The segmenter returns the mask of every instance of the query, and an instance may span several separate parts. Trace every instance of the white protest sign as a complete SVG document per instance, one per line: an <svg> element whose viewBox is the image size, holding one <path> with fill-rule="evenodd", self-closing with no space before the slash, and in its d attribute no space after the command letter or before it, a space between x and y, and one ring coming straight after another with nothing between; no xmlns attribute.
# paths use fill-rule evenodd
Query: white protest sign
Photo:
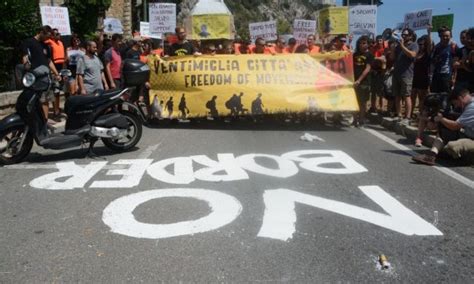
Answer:
<svg viewBox="0 0 474 284"><path fill-rule="evenodd" d="M426 10L422 10L409 13L405 14L404 22L404 26L405 28L409 28L413 30L416 30L427 29L430 24L431 26L432 20L432 9L424 9Z"/></svg>
<svg viewBox="0 0 474 284"><path fill-rule="evenodd" d="M41 15L42 25L48 25L52 27L57 29L63 35L71 35L70 23L69 20L68 9L65 7L61 7L41 6L40 9Z"/></svg>
<svg viewBox="0 0 474 284"><path fill-rule="evenodd" d="M311 20L307 20L295 19L293 25L293 36L297 41L298 44L305 44L306 40L309 35L315 35L316 31L316 21Z"/></svg>
<svg viewBox="0 0 474 284"><path fill-rule="evenodd" d="M104 21L104 32L107 33L112 33L123 34L123 28L122 24L120 20L116 18L105 18Z"/></svg>
<svg viewBox="0 0 474 284"><path fill-rule="evenodd" d="M149 31L154 34L173 33L176 27L176 4L170 3L149 3L149 20L150 18L149 27Z"/></svg>
<svg viewBox="0 0 474 284"><path fill-rule="evenodd" d="M143 37L150 38L161 39L162 35L161 34L151 33L149 30L149 23L147 22L140 22L140 35Z"/></svg>
<svg viewBox="0 0 474 284"><path fill-rule="evenodd" d="M349 32L356 35L376 35L377 29L376 31L377 25L377 5L358 5L356 6L351 6L349 12Z"/></svg>
<svg viewBox="0 0 474 284"><path fill-rule="evenodd" d="M276 40L277 38L277 25L276 21L269 21L265 22L249 23L250 38L253 43L256 39L260 37L264 39L265 41L269 41Z"/></svg>

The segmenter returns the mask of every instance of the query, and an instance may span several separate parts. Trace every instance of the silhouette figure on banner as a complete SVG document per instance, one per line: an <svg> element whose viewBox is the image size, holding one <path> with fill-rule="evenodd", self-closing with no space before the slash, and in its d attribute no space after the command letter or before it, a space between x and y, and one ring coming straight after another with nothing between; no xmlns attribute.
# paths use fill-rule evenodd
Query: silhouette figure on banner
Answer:
<svg viewBox="0 0 474 284"><path fill-rule="evenodd" d="M207 101L205 106L209 111L209 113L210 117L215 118L219 117L218 116L218 111L216 106L216 102L217 96L214 96L210 99L212 100Z"/></svg>
<svg viewBox="0 0 474 284"><path fill-rule="evenodd" d="M244 94L242 91L238 97L236 97L236 104L235 102L236 108L236 114L238 115L242 115L249 110L247 108L246 110L243 106L242 102L242 98Z"/></svg>
<svg viewBox="0 0 474 284"><path fill-rule="evenodd" d="M263 108L263 103L261 99L262 95L263 94L259 93L256 99L252 101L251 106L251 111L252 115L261 115L264 113Z"/></svg>
<svg viewBox="0 0 474 284"><path fill-rule="evenodd" d="M172 117L174 105L173 99L172 95L166 103L166 109L164 110L168 111L168 118L171 119Z"/></svg>
<svg viewBox="0 0 474 284"><path fill-rule="evenodd" d="M185 120L190 111L187 107L185 96L185 94L183 93L179 104L178 107L178 108L181 113L181 119Z"/></svg>
<svg viewBox="0 0 474 284"><path fill-rule="evenodd" d="M238 96L235 94L233 94L231 98L225 102L225 107L230 110L230 114L233 118L234 117L238 114L237 109L237 105L239 101Z"/></svg>

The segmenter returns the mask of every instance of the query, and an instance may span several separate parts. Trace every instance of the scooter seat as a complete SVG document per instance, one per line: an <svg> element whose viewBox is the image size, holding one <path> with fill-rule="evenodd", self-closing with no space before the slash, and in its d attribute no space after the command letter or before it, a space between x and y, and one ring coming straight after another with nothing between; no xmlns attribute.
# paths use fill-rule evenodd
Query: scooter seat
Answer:
<svg viewBox="0 0 474 284"><path fill-rule="evenodd" d="M112 91L103 93L96 96L95 95L79 96L75 96L69 97L67 103L72 106L89 104L94 103L96 102L110 99L118 94L124 90L114 90Z"/></svg>

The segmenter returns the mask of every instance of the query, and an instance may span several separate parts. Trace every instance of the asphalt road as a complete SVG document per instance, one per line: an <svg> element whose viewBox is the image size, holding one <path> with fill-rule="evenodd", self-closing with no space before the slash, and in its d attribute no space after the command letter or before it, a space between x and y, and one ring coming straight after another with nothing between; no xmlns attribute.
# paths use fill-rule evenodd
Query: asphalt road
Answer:
<svg viewBox="0 0 474 284"><path fill-rule="evenodd" d="M84 149L75 149L62 152L46 151L35 147L25 163L0 168L0 283L81 282L97 283L144 282L292 282L301 283L344 282L366 283L395 282L429 283L433 282L474 283L474 209L474 169L470 166L461 166L448 162L438 169L412 163L407 152L393 144L406 141L373 125L367 129L325 127L314 124L269 125L248 123L233 124L204 122L191 125L169 125L163 128L145 128L143 138L133 152L113 154L99 144L96 152L106 159L84 159ZM384 253L391 265L383 270L377 260ZM299 138L307 132L324 140L304 141ZM382 141L380 134L394 142Z"/></svg>

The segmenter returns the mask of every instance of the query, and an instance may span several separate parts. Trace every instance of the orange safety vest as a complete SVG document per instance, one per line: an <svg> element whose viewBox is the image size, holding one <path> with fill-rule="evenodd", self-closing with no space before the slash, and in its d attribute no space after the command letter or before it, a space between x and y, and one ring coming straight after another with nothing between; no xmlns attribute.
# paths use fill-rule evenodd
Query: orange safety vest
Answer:
<svg viewBox="0 0 474 284"><path fill-rule="evenodd" d="M65 49L63 44L60 40L56 42L55 40L49 39L44 42L51 47L52 55L52 59L54 64L63 64L65 61Z"/></svg>
<svg viewBox="0 0 474 284"><path fill-rule="evenodd" d="M308 45L309 53L310 54L314 55L320 53L320 47L316 45L313 45L313 46L310 50Z"/></svg>

